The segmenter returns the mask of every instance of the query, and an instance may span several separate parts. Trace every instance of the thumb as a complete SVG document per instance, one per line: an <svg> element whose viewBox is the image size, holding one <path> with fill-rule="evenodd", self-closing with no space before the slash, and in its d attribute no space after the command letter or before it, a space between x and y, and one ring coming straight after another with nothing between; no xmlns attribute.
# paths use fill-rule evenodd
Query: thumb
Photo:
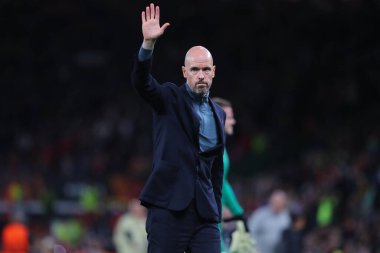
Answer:
<svg viewBox="0 0 380 253"><path fill-rule="evenodd" d="M163 24L161 28L161 32L164 32L169 25L170 27L170 23L167 23Z"/></svg>

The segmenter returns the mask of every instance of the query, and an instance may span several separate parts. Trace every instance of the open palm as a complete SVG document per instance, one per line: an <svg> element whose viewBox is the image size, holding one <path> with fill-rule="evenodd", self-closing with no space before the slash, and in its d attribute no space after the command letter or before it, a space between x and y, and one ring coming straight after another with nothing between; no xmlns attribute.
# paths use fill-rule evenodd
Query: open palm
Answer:
<svg viewBox="0 0 380 253"><path fill-rule="evenodd" d="M154 7L154 4L149 4L151 5L146 7L146 11L141 12L142 24L142 30L143 36L145 40L155 40L161 36L169 25L169 23L166 23L161 26L160 25L160 13L159 6Z"/></svg>

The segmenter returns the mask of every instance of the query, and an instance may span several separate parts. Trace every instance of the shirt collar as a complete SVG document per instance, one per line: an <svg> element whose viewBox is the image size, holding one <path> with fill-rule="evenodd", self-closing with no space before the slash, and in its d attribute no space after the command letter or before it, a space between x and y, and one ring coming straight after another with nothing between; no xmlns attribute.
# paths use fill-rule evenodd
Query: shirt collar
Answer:
<svg viewBox="0 0 380 253"><path fill-rule="evenodd" d="M209 95L209 91L205 94L201 94L193 92L190 87L188 83L186 83L186 89L193 101L196 101L202 103L208 102Z"/></svg>

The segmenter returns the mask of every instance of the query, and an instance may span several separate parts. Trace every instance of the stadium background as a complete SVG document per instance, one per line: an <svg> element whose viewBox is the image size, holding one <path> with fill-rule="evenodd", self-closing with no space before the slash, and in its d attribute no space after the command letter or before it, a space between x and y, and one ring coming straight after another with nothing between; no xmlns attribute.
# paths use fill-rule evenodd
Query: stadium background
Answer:
<svg viewBox="0 0 380 253"><path fill-rule="evenodd" d="M378 35L380 19L380 2L356 0L233 0L196 1L158 1L162 11L161 19L172 24L156 46L154 72L157 80L183 83L180 70L186 50L193 45L200 44L208 47L213 54L218 73L210 95L224 97L232 101L237 119L236 134L228 142L232 163L231 179L237 194L248 214L264 202L272 189L282 187L291 194L293 203L305 212L308 218L308 234L316 240L312 247L318 248L318 240L325 242L331 233L339 233L341 245L350 244L352 248L363 245L376 253L380 249L379 226L380 184L379 141L380 49ZM112 249L110 238L114 221L124 209L128 200L137 196L150 170L151 143L150 109L137 97L130 84L131 65L142 40L140 14L148 1L95 0L81 1L41 1L1 0L0 5L1 28L0 51L1 70L0 75L0 218L2 225L13 212L23 213L36 241L53 232L52 225L76 221L80 223L80 239L91 237L104 248ZM319 206L326 196L335 200L328 225L317 223L316 214ZM68 239L74 248L84 244L76 239Z"/></svg>

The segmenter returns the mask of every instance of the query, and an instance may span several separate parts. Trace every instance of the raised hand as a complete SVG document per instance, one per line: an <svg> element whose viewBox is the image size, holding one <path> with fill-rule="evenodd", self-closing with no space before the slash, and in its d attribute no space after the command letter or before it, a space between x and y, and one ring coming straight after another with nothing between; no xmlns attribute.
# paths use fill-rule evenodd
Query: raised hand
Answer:
<svg viewBox="0 0 380 253"><path fill-rule="evenodd" d="M143 46L143 47L148 48L153 48L155 42L164 32L166 28L171 24L167 23L164 23L161 27L160 24L160 11L159 6L155 7L153 3L151 3L150 6L147 6L145 11L142 11L141 15L142 23L142 31L144 39Z"/></svg>

